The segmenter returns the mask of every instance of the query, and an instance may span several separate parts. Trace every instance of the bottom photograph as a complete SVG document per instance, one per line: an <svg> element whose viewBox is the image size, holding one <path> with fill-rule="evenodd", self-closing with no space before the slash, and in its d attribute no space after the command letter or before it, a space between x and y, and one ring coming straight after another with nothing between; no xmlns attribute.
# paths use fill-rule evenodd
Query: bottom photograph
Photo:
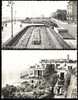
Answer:
<svg viewBox="0 0 78 100"><path fill-rule="evenodd" d="M77 50L2 50L2 77L1 94L1 98L17 98L34 99L53 98L77 98Z"/></svg>

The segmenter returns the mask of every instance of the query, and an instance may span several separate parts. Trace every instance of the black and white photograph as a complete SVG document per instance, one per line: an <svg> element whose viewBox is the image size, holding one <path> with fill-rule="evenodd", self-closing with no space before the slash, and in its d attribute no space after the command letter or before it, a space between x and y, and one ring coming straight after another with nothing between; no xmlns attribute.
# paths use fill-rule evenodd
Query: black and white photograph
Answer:
<svg viewBox="0 0 78 100"><path fill-rule="evenodd" d="M35 0L27 1L19 1L13 0L15 1L5 0L7 1L2 1L2 24L1 28L2 34L2 49L68 49L77 49L77 1L67 1L69 0L61 1L33 1Z"/></svg>
<svg viewBox="0 0 78 100"><path fill-rule="evenodd" d="M57 50L43 50L45 51L36 50L35 52L33 49L31 53L31 51L19 50L13 50L15 51L9 50L3 50L2 53L2 93L1 97L4 98L17 98L34 99L53 98L77 98L77 52L76 50L72 50L68 51L64 50L59 51Z"/></svg>
<svg viewBox="0 0 78 100"><path fill-rule="evenodd" d="M77 70L77 18L77 0L2 0L1 3L1 93L1 98L4 99L49 99L76 99L78 98L77 91L78 93L77 86Z"/></svg>

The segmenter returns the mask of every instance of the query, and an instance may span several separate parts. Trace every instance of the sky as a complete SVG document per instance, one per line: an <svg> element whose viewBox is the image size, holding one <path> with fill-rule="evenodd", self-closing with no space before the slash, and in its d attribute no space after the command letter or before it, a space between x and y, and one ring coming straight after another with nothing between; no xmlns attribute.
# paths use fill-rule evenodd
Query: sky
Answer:
<svg viewBox="0 0 78 100"><path fill-rule="evenodd" d="M2 53L2 83L3 87L7 82L8 84L18 81L19 77L20 77L20 73L25 71L26 69L26 72L29 67L30 66L37 64L43 59L66 59L68 54L69 54L70 58L71 59L72 59L76 60L77 56L77 51L75 50L3 50Z"/></svg>
<svg viewBox="0 0 78 100"><path fill-rule="evenodd" d="M15 1L14 8L14 16L22 18L29 17L39 17L45 15L43 16L47 17L51 16L52 12L54 12L58 9L67 9L67 1ZM7 16L6 17L10 16L10 7L5 6L8 4L7 1L3 1L2 4L2 17L3 17Z"/></svg>

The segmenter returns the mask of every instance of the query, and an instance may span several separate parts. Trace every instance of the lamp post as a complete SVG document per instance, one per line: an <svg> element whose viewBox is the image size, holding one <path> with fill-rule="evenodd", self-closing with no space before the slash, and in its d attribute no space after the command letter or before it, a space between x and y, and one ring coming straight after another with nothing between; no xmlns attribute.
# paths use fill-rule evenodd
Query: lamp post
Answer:
<svg viewBox="0 0 78 100"><path fill-rule="evenodd" d="M15 25L16 23L16 9L15 11Z"/></svg>
<svg viewBox="0 0 78 100"><path fill-rule="evenodd" d="M11 36L13 39L13 2L11 0L11 34L12 32Z"/></svg>
<svg viewBox="0 0 78 100"><path fill-rule="evenodd" d="M8 8L10 5L11 9L11 38L13 38L13 6L14 2L12 1L8 1L8 6L7 4Z"/></svg>

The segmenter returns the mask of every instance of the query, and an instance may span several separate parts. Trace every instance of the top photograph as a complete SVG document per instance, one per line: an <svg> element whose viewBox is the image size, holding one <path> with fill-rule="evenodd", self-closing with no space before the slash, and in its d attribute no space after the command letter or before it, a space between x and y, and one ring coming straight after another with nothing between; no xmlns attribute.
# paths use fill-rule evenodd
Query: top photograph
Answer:
<svg viewBox="0 0 78 100"><path fill-rule="evenodd" d="M31 50L31 49L35 50L40 49L46 50L44 49L52 50L56 50L60 49L65 50L77 49L77 1L73 0L75 1L12 1L8 0L6 1L2 1L2 16L1 33L1 48L4 49L18 49L22 50L25 49Z"/></svg>

